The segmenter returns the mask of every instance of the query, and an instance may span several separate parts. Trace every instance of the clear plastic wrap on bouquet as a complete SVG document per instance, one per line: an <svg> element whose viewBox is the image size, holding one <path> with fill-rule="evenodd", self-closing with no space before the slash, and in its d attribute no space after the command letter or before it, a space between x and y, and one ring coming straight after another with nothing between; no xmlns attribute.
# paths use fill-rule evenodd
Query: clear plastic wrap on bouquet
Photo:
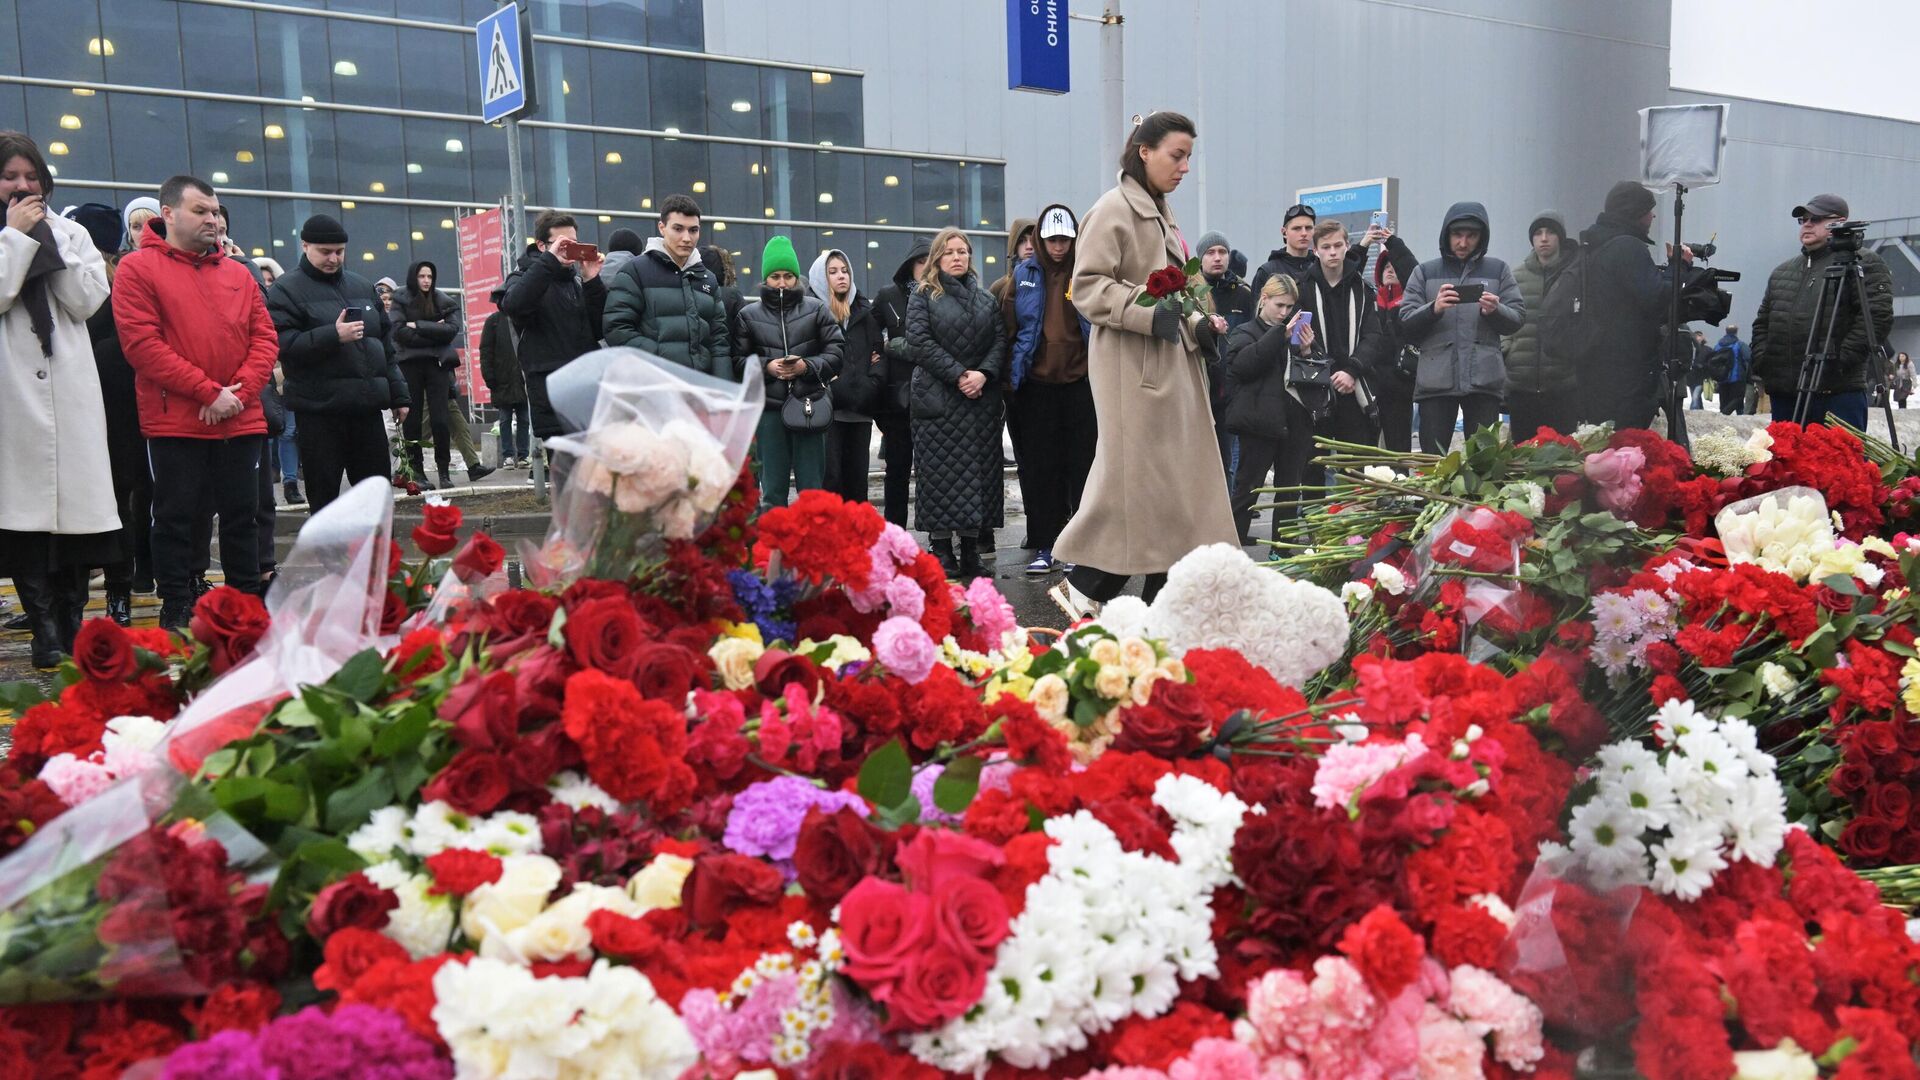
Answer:
<svg viewBox="0 0 1920 1080"><path fill-rule="evenodd" d="M1715 532L1730 563L1756 562L1769 569L1784 570L1794 554L1810 554L1833 547L1835 533L1824 494L1810 487L1794 486L1774 490L1727 504L1714 515Z"/></svg>
<svg viewBox="0 0 1920 1080"><path fill-rule="evenodd" d="M1631 964L1626 938L1644 890L1639 887L1605 885L1591 881L1584 869L1562 851L1556 855L1543 851L1514 908L1515 919L1503 948L1500 974L1541 1008L1549 1024L1595 1038L1611 1033L1633 1016L1633 1001L1628 989Z"/></svg>
<svg viewBox="0 0 1920 1080"><path fill-rule="evenodd" d="M1452 563L1459 559L1493 560L1498 566L1488 572L1510 575L1517 580L1521 564L1520 544L1515 541L1505 541L1498 552L1480 551L1459 541L1455 535L1456 525L1477 529L1489 529L1498 518L1497 512L1486 507L1455 508L1440 518L1426 535L1414 545L1407 570L1413 581L1413 599L1425 600L1439 587L1438 577L1431 572L1436 564ZM1444 545L1443 549L1436 551L1436 545Z"/></svg>
<svg viewBox="0 0 1920 1080"><path fill-rule="evenodd" d="M580 432L545 443L566 459L554 472L562 479L553 501L552 524L544 544L522 546L527 576L540 587L561 586L582 575L622 580L635 575L667 540L693 538L709 523L735 483L762 412L764 392L758 364L748 364L742 383L716 378L633 348L612 348L585 355L548 377L548 395L556 411Z"/></svg>

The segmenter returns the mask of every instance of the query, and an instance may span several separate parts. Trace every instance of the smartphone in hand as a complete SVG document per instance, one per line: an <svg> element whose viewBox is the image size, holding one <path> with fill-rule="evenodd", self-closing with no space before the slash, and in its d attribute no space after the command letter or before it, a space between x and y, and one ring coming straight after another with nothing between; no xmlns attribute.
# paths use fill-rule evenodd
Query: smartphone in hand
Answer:
<svg viewBox="0 0 1920 1080"><path fill-rule="evenodd" d="M364 321L364 314L361 308L356 305L348 305L343 312L343 318L349 322L360 322Z"/></svg>
<svg viewBox="0 0 1920 1080"><path fill-rule="evenodd" d="M1305 330L1311 327L1313 320L1313 313L1309 311L1300 311L1295 317L1290 328L1290 343L1297 346L1302 343Z"/></svg>
<svg viewBox="0 0 1920 1080"><path fill-rule="evenodd" d="M1388 227L1388 213L1384 210L1371 212L1369 223L1370 227L1384 229Z"/></svg>
<svg viewBox="0 0 1920 1080"><path fill-rule="evenodd" d="M1460 283L1455 285L1456 293L1458 300L1461 304L1473 304L1477 305L1485 291L1485 283Z"/></svg>

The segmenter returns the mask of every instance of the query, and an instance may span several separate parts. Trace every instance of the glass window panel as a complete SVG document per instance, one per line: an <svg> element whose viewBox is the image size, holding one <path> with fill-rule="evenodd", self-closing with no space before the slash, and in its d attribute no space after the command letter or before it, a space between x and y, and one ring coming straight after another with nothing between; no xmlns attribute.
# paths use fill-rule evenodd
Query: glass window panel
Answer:
<svg viewBox="0 0 1920 1080"><path fill-rule="evenodd" d="M710 62L705 65L706 70L709 132L718 135L747 138L761 138L761 102L759 68L750 65Z"/></svg>
<svg viewBox="0 0 1920 1080"><path fill-rule="evenodd" d="M327 41L327 19L258 12L255 17L262 90L268 96L300 99L304 95L322 101L333 100Z"/></svg>
<svg viewBox="0 0 1920 1080"><path fill-rule="evenodd" d="M335 119L341 154L338 166L339 193L348 196L369 195L399 197L409 193L409 182L417 178L409 173L408 159L415 156L416 148L409 146L406 154L395 152L402 144L402 122L395 116L340 112Z"/></svg>
<svg viewBox="0 0 1920 1080"><path fill-rule="evenodd" d="M453 47L466 39L438 31L403 28L398 30L396 39L399 53L408 59L400 66L398 76L402 104L405 109L479 115L478 96L472 92L471 80L476 77L474 57L468 49Z"/></svg>
<svg viewBox="0 0 1920 1080"><path fill-rule="evenodd" d="M799 151L782 148L768 148L767 153L767 205L774 213L764 215L784 219L813 220L818 216L813 175L813 153L806 151Z"/></svg>
<svg viewBox="0 0 1920 1080"><path fill-rule="evenodd" d="M400 144L407 148L407 193L410 197L463 200L473 198L473 181L467 143L470 136L468 124L456 122L410 118L403 119L404 137ZM391 159L391 148L382 146L381 152ZM413 165L420 165L420 170L415 173Z"/></svg>
<svg viewBox="0 0 1920 1080"><path fill-rule="evenodd" d="M492 9L492 5L477 13L474 19L470 20L465 17L462 0L409 0L406 17L424 21L452 23L462 23L470 25Z"/></svg>
<svg viewBox="0 0 1920 1080"><path fill-rule="evenodd" d="M504 127L470 123L467 127L469 139L466 150L472 159L471 164L474 182L474 195L478 201L491 205L497 202L506 191L509 177L507 143ZM532 129L520 128L523 168L532 160Z"/></svg>
<svg viewBox="0 0 1920 1080"><path fill-rule="evenodd" d="M599 206L614 210L640 211L650 209L653 189L652 178L652 157L646 139L640 137L600 134L594 136L594 147Z"/></svg>
<svg viewBox="0 0 1920 1080"><path fill-rule="evenodd" d="M119 182L157 186L179 170L188 158L186 142L186 100L144 95L116 93L104 96L108 102L114 170L109 178Z"/></svg>
<svg viewBox="0 0 1920 1080"><path fill-rule="evenodd" d="M335 117L339 115L327 110L274 106L261 108L263 122L262 137L265 148L269 186L275 189L319 193L340 192L340 152L335 136Z"/></svg>
<svg viewBox="0 0 1920 1080"><path fill-rule="evenodd" d="M821 152L815 154L815 218L828 221L864 222L865 163L862 155L841 153Z"/></svg>
<svg viewBox="0 0 1920 1080"><path fill-rule="evenodd" d="M436 284L453 295L457 302L460 279L455 227L458 212L452 208L434 208L412 207L410 211L410 230L406 242L402 243L402 251L408 255L408 263L424 259L435 263L438 274Z"/></svg>
<svg viewBox="0 0 1920 1080"><path fill-rule="evenodd" d="M256 40L254 12L245 10L195 5L192 11L192 32L180 35L181 58L184 69L184 88L191 90L250 95L260 94L258 54L246 44ZM243 43L237 49L233 42Z"/></svg>
<svg viewBox="0 0 1920 1080"><path fill-rule="evenodd" d="M866 221L873 224L908 225L912 223L913 170L908 159L868 155L864 166L866 189Z"/></svg>
<svg viewBox="0 0 1920 1080"><path fill-rule="evenodd" d="M927 228L938 228L961 223L958 208L958 166L956 162L916 160L912 162L913 188L913 226Z"/></svg>
<svg viewBox="0 0 1920 1080"><path fill-rule="evenodd" d="M21 120L8 120L30 129L31 125L25 102L24 88L17 84L0 84L0 117L13 118L21 118ZM4 39L11 31L10 26L0 23L0 39ZM44 145L42 151L45 156Z"/></svg>
<svg viewBox="0 0 1920 1080"><path fill-rule="evenodd" d="M646 9L650 5L642 0L587 0L588 37L592 40L640 44L647 44Z"/></svg>
<svg viewBox="0 0 1920 1080"><path fill-rule="evenodd" d="M535 129L533 143L533 156L522 163L530 172L534 200L544 205L585 208L599 205L596 197L594 148L595 137L592 133L549 129Z"/></svg>
<svg viewBox="0 0 1920 1080"><path fill-rule="evenodd" d="M396 14L395 0L326 0L326 7L331 10L353 12L368 14L392 16ZM312 6L310 2L305 6Z"/></svg>
<svg viewBox="0 0 1920 1080"><path fill-rule="evenodd" d="M761 137L778 141L813 142L812 129L811 83L808 72L764 67L761 71L762 108Z"/></svg>
<svg viewBox="0 0 1920 1080"><path fill-rule="evenodd" d="M587 18L584 3L580 0L523 0L531 12L531 22L535 33L561 35L578 38L587 36Z"/></svg>
<svg viewBox="0 0 1920 1080"><path fill-rule="evenodd" d="M0 71L11 72L18 72L22 70L20 59L19 27L17 18L0 18ZM14 105L18 102L16 96L0 96L0 104ZM13 110L4 114L8 116L22 116L23 110L16 106Z"/></svg>
<svg viewBox="0 0 1920 1080"><path fill-rule="evenodd" d="M593 99L595 104L594 122L609 126L641 129L650 128L648 72L649 57L643 54L591 48L589 55Z"/></svg>
<svg viewBox="0 0 1920 1080"><path fill-rule="evenodd" d="M647 0L648 43L657 46L698 50L704 49L704 16L701 0Z"/></svg>
<svg viewBox="0 0 1920 1080"><path fill-rule="evenodd" d="M959 170L959 201L958 205L959 223L961 227L970 230L993 227L996 219L987 209L987 177L988 167L977 163L961 163Z"/></svg>
<svg viewBox="0 0 1920 1080"><path fill-rule="evenodd" d="M192 173L220 187L267 189L266 152L262 135L261 107L254 105L216 101L188 100L187 105L187 132Z"/></svg>
<svg viewBox="0 0 1920 1080"><path fill-rule="evenodd" d="M302 255L298 236L301 224L314 213L321 212L337 215L341 213L337 204L316 202L312 200L275 198L270 200L268 209L271 239L267 246L270 254L289 272L293 271Z"/></svg>
<svg viewBox="0 0 1920 1080"><path fill-rule="evenodd" d="M873 287L876 294L882 288L892 283L893 275L919 238L916 234L892 232L872 232L868 238L870 243L877 242L878 247L868 247L875 257L872 260L874 267Z"/></svg>
<svg viewBox="0 0 1920 1080"><path fill-rule="evenodd" d="M105 41L101 39L96 6L90 3L78 5L71 0L17 0L23 75L81 81L103 81Z"/></svg>
<svg viewBox="0 0 1920 1080"><path fill-rule="evenodd" d="M316 211L337 215L349 237L345 268L361 275L370 282L382 276L392 277L397 281L403 277L409 258L407 208L397 205L356 202L351 208L338 204L316 203Z"/></svg>
<svg viewBox="0 0 1920 1080"><path fill-rule="evenodd" d="M229 210L229 236L245 250L250 257L260 254L272 256L282 264L283 269L288 268L288 261L274 254L270 249L271 233L268 216L268 200L258 197L222 195L220 203Z"/></svg>
<svg viewBox="0 0 1920 1080"><path fill-rule="evenodd" d="M100 0L102 48L107 80L111 82L162 87L175 87L181 84L180 32L178 22L178 5L154 3L150 0ZM110 50L105 42L113 42Z"/></svg>
<svg viewBox="0 0 1920 1080"><path fill-rule="evenodd" d="M976 219L985 218L985 227L1004 230L1006 226L1005 195L1005 167L1000 165L978 166L981 171L980 208Z"/></svg>
<svg viewBox="0 0 1920 1080"><path fill-rule="evenodd" d="M648 81L651 92L651 127L658 130L676 129L681 132L702 133L706 132L705 78L702 61L672 57L650 56L648 66Z"/></svg>
<svg viewBox="0 0 1920 1080"><path fill-rule="evenodd" d="M344 103L367 105L392 105L395 87L399 84L397 36L392 26L329 18L328 31L334 100ZM409 65L437 53L455 55L454 46L457 40L451 35L439 34L438 48L425 49L421 57L409 55ZM462 80L452 79L451 85L462 86Z"/></svg>
<svg viewBox="0 0 1920 1080"><path fill-rule="evenodd" d="M737 284L748 299L754 298L759 281L757 267L770 231L767 227L754 224L730 224L724 235L724 243L733 261Z"/></svg>
<svg viewBox="0 0 1920 1080"><path fill-rule="evenodd" d="M707 149L707 144L689 140L657 139L653 141L653 188L651 193L656 200L675 193L692 195L696 183L704 182L710 173Z"/></svg>
<svg viewBox="0 0 1920 1080"><path fill-rule="evenodd" d="M817 72L810 75L812 86L812 112L814 140L841 146L863 146L862 81L859 77Z"/></svg>
<svg viewBox="0 0 1920 1080"><path fill-rule="evenodd" d="M744 217L756 216L766 204L766 149L757 146L715 143L709 145L712 174L708 179L708 192L694 195L705 210L713 214Z"/></svg>
<svg viewBox="0 0 1920 1080"><path fill-rule="evenodd" d="M594 121L589 50L581 47L536 43L536 75L540 105L538 120L583 123Z"/></svg>
<svg viewBox="0 0 1920 1080"><path fill-rule="evenodd" d="M104 94L87 97L75 97L68 90L39 87L26 87L27 133L39 146L50 167L58 170L56 175L75 179L112 180L111 138Z"/></svg>

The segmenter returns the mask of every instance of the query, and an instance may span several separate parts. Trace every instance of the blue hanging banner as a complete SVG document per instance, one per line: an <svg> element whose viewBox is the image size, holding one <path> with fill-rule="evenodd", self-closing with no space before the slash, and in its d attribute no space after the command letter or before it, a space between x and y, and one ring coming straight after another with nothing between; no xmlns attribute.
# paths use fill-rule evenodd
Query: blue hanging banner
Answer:
<svg viewBox="0 0 1920 1080"><path fill-rule="evenodd" d="M1070 58L1068 40L1068 0L1007 0L1008 24L1008 69L1009 89L1064 95L1070 88Z"/></svg>

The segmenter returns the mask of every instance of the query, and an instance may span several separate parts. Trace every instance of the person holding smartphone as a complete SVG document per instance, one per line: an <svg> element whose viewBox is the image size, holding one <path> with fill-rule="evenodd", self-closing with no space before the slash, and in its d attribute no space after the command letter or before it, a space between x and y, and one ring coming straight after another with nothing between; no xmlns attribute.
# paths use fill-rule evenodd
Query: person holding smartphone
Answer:
<svg viewBox="0 0 1920 1080"><path fill-rule="evenodd" d="M1419 350L1413 399L1420 405L1420 443L1423 454L1446 454L1451 446L1456 421L1464 417L1465 433L1498 424L1506 377L1500 337L1518 331L1526 319L1525 302L1512 272L1504 261L1486 255L1489 233L1488 216L1481 203L1465 201L1454 204L1445 215L1439 239L1441 257L1422 264L1409 277L1397 314L1406 339Z"/></svg>
<svg viewBox="0 0 1920 1080"><path fill-rule="evenodd" d="M761 255L762 284L757 298L741 307L730 354L733 378L743 379L748 362L762 366L766 398L755 441L763 508L785 506L792 491L824 488L831 401L828 387L841 369L846 336L823 299L810 295L804 286L799 262L789 237L771 236ZM789 426L784 406L791 397L818 404L825 423L799 427Z"/></svg>
<svg viewBox="0 0 1920 1080"><path fill-rule="evenodd" d="M1281 468L1277 484L1299 483L1298 470L1289 473L1283 463L1302 456L1292 451L1295 443L1311 446L1312 420L1309 411L1287 384L1291 360L1311 354L1316 342L1311 315L1298 311L1300 286L1285 274L1271 276L1264 285L1253 318L1236 328L1228 337L1225 350L1233 389L1225 407L1225 428L1239 439L1240 458L1233 485L1232 507L1236 527L1243 546L1258 543L1250 534L1257 489L1265 486L1269 472ZM1276 539L1282 514L1277 510L1268 537Z"/></svg>
<svg viewBox="0 0 1920 1080"><path fill-rule="evenodd" d="M407 382L392 352L389 317L372 283L345 267L348 233L335 218L317 213L301 225L302 256L296 268L275 282L266 301L279 335L281 363L285 373L284 404L300 416L296 438L308 485L309 506L315 513L339 496L343 472L349 484L371 477L392 475L382 411L391 409L396 424L404 424L412 403Z"/></svg>
<svg viewBox="0 0 1920 1080"><path fill-rule="evenodd" d="M598 348L609 293L602 273L606 261L594 247L577 242L577 222L570 215L550 210L539 215L533 225L534 246L527 251L505 283L500 310L506 312L518 337L518 359L525 375L534 436L544 439L564 434L567 427L551 406L546 387L547 377L580 356Z"/></svg>

